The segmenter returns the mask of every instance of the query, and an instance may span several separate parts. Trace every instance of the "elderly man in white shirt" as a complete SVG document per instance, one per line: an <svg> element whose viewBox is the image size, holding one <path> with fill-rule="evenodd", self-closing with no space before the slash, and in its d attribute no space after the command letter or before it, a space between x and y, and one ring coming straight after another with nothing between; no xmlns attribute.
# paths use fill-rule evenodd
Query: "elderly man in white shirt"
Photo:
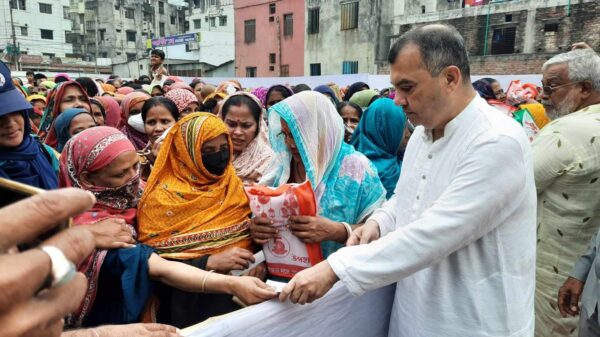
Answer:
<svg viewBox="0 0 600 337"><path fill-rule="evenodd" d="M354 232L347 244L356 246L343 248L318 265L298 273L282 291L280 299L304 304L321 297L339 280L354 295L397 282L395 301L391 315L389 336L423 337L438 336L533 336L534 322L536 195L529 142L519 125L491 107L471 87L469 63L463 39L453 26L431 25L412 30L399 38L390 51L391 79L396 88L396 100L413 124L418 125L409 142L404 159L402 172L393 197L362 226Z"/></svg>

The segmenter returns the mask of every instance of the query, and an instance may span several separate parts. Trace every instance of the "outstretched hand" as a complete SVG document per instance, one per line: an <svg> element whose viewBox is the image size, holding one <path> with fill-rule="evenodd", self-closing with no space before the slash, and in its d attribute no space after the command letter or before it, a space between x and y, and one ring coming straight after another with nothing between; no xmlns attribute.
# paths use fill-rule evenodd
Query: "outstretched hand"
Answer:
<svg viewBox="0 0 600 337"><path fill-rule="evenodd" d="M284 302L289 299L293 303L303 304L310 303L324 296L333 286L339 280L327 261L323 261L312 267L299 272L292 279L283 289L279 297L280 301Z"/></svg>

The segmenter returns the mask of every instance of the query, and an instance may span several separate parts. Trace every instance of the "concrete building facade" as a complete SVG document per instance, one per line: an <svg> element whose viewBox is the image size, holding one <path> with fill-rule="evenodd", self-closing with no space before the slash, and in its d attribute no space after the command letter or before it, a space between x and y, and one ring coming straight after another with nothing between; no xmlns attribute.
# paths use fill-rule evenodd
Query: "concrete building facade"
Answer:
<svg viewBox="0 0 600 337"><path fill-rule="evenodd" d="M0 5L0 52L7 52L7 45L12 45L11 9L16 41L22 55L40 56L40 59L50 60L56 57L68 57L73 55L73 46L66 41L66 37L72 29L71 22L69 18L69 0L1 0Z"/></svg>
<svg viewBox="0 0 600 337"><path fill-rule="evenodd" d="M369 0L335 1L328 0L306 0L306 20L305 61L304 70L306 75L321 75L367 73L377 73L377 60L384 58L385 50L381 50L381 44L391 33L393 3L399 1Z"/></svg>
<svg viewBox="0 0 600 337"><path fill-rule="evenodd" d="M471 59L472 74L532 74L541 72L541 65L549 58L556 54L569 50L573 43L583 41L589 43L596 51L600 50L600 3L596 0L582 0L575 2L567 0L493 1L481 6L465 6L465 2L442 0L426 0L419 3L412 1L400 1L394 2L393 34L383 44L390 46L397 37L414 27L432 23L442 23L454 25L464 36ZM379 73L387 73L388 69L385 61L379 63Z"/></svg>
<svg viewBox="0 0 600 337"><path fill-rule="evenodd" d="M147 39L181 34L189 28L186 16L187 5L174 5L165 0L118 0L114 1L92 0L71 0L71 17L74 27L71 41L76 47L76 53L86 60L107 59L110 64L129 62L147 58L148 56L146 43Z"/></svg>
<svg viewBox="0 0 600 337"><path fill-rule="evenodd" d="M588 42L596 51L600 50L600 3L596 0L539 0L521 1L499 0L355 0L336 1L330 0L306 0L305 75L324 75L346 73L389 73L387 55L390 47L399 36L414 27L434 23L442 23L454 25L464 37L470 54L473 74L534 74L541 72L541 65L553 55L568 50L573 43L581 41Z"/></svg>
<svg viewBox="0 0 600 337"><path fill-rule="evenodd" d="M305 20L305 0L236 0L234 4L235 18L235 63L236 75L240 77L302 76L304 72Z"/></svg>

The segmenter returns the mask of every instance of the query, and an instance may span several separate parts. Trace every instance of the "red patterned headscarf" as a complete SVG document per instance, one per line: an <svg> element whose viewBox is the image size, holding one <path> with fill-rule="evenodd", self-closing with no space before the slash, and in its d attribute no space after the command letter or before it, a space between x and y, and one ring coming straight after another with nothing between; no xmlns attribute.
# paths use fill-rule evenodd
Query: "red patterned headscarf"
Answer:
<svg viewBox="0 0 600 337"><path fill-rule="evenodd" d="M172 89L164 95L169 99L175 103L180 113L181 113L187 108L190 103L194 102L199 103L197 98L194 94L189 91L185 89Z"/></svg>

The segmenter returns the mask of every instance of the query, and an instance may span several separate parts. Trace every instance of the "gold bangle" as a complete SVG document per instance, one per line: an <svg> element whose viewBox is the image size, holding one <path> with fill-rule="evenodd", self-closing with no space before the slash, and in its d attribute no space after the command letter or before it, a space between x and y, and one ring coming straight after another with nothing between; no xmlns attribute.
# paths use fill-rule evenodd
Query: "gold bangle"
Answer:
<svg viewBox="0 0 600 337"><path fill-rule="evenodd" d="M211 270L207 272L204 277L202 282L201 291L203 293L205 293L205 288L206 282L210 274L214 272L214 270Z"/></svg>

